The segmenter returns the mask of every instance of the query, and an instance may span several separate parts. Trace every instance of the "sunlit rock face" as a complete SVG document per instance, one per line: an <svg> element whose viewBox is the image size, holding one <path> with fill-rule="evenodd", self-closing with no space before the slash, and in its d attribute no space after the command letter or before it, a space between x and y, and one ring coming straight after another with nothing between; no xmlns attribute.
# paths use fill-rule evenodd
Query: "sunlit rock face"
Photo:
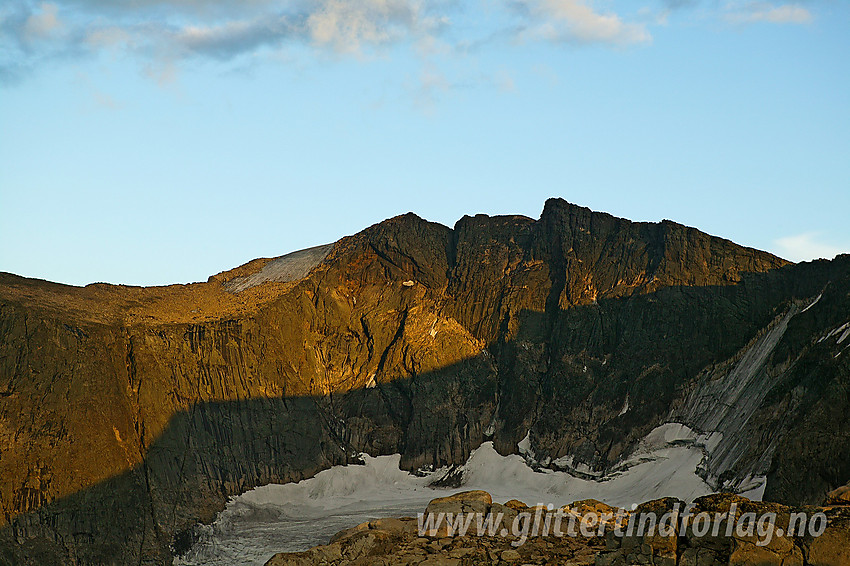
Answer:
<svg viewBox="0 0 850 566"><path fill-rule="evenodd" d="M230 496L266 483L295 481L366 454L400 454L400 466L408 471L463 464L475 448L489 440L500 454L516 453L524 438L529 464L591 478L609 476L631 460L651 431L666 423L681 423L694 432L693 445L706 453L698 471L711 486L745 490L766 476L765 498L794 503L816 502L849 479L847 325L850 320L850 258L798 265L674 223L634 223L552 199L539 218L466 216L450 229L410 214L390 219L329 246L250 263L197 284L143 289L99 284L78 288L0 274L0 545L19 561L82 563L167 562L190 543L193 524L211 521Z"/></svg>

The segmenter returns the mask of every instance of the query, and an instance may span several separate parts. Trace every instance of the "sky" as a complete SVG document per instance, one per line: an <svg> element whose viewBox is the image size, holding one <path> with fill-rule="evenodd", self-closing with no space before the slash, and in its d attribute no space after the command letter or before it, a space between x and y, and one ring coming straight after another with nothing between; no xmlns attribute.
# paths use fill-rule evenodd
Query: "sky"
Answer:
<svg viewBox="0 0 850 566"><path fill-rule="evenodd" d="M384 219L409 211L451 227L463 214L521 214L537 218L549 196L638 221L670 219L798 262L850 251L850 3L845 0L752 1L748 0L51 0L4 0L0 5L0 271L77 285L100 281L138 285L189 283L247 262L337 240Z"/></svg>

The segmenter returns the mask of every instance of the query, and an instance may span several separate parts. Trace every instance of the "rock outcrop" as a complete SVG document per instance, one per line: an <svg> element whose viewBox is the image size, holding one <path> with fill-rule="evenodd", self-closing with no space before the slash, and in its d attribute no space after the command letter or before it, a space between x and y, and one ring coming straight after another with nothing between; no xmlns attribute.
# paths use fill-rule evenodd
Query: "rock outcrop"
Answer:
<svg viewBox="0 0 850 566"><path fill-rule="evenodd" d="M597 502L579 501L559 510L531 508L515 500L511 506L491 502L487 492L466 492L432 501L418 518L376 519L338 533L328 543L302 552L276 554L265 566L331 566L377 565L466 566L478 564L540 564L565 566L622 566L646 564L665 566L845 566L850 563L850 506L794 508L776 504L756 502L729 494L716 494L697 499L692 506L671 498L649 501L632 510L615 510ZM476 523L482 518L501 517L495 529L482 520L483 530ZM452 528L467 524L463 531ZM790 526L795 529L792 535L787 534ZM427 529L437 523L441 528Z"/></svg>
<svg viewBox="0 0 850 566"><path fill-rule="evenodd" d="M526 435L537 466L565 466L578 474L603 475L621 462L647 433L663 422L681 422L700 432L723 431L722 445L706 458L703 474L719 488L733 489L766 475L766 498L790 504L816 503L850 479L850 368L846 351L850 310L850 257L798 265L671 222L635 223L551 199L540 218L465 216L451 229L408 214L380 223L334 244L271 260L257 260L199 284L146 288L93 284L82 289L0 273L0 561L86 564L165 563L192 542L192 525L212 519L230 496L265 483L295 481L364 453L400 453L406 470L461 464L482 441L491 440L501 453L512 453Z"/></svg>
<svg viewBox="0 0 850 566"><path fill-rule="evenodd" d="M629 564L652 564L672 566L760 566L805 566L839 566L850 563L850 507L790 507L778 504L757 502L729 494L716 494L698 498L691 507L671 498L645 503L634 511L635 515L651 512L660 517L674 506L690 514L688 522L671 522L676 528L667 534L617 536L609 531L606 535L606 549L597 556L595 566L625 566Z"/></svg>
<svg viewBox="0 0 850 566"><path fill-rule="evenodd" d="M492 502L489 493L476 491L433 500L424 512L427 517L449 514L449 522L455 514L470 514L470 528L464 533L447 530L444 522L434 531L420 532L420 518L376 519L340 532L332 538L328 545L318 546L303 552L278 554L269 559L265 566L378 565L463 566L477 564L554 564L565 566L592 566L599 551L604 548L604 539L600 536L591 538L543 536L518 537L510 533L518 512L507 506ZM475 518L490 514L501 516L506 512L504 519L493 528L493 534L483 532L479 535L475 525ZM534 513L525 504L515 501L525 513ZM503 527L506 533L499 534Z"/></svg>

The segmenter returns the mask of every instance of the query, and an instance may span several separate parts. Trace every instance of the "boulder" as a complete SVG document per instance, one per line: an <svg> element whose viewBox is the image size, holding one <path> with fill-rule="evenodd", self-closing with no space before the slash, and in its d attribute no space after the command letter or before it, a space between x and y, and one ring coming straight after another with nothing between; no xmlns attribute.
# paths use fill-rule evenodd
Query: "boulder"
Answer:
<svg viewBox="0 0 850 566"><path fill-rule="evenodd" d="M838 505L850 505L850 484L842 486L828 493L826 497L825 505L829 505L833 506Z"/></svg>
<svg viewBox="0 0 850 566"><path fill-rule="evenodd" d="M523 511L528 509L528 505L523 502L516 499L511 499L504 504L505 506L515 510L516 511Z"/></svg>
<svg viewBox="0 0 850 566"><path fill-rule="evenodd" d="M486 514L492 502L492 497L487 491L475 490L458 493L450 496L435 499L430 502L426 509L426 514L451 513L455 514L460 513L481 513Z"/></svg>

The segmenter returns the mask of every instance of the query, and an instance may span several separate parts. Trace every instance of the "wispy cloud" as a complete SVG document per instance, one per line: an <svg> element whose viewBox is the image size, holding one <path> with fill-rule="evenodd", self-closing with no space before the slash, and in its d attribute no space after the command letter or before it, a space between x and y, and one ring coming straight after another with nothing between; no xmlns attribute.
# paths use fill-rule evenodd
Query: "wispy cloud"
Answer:
<svg viewBox="0 0 850 566"><path fill-rule="evenodd" d="M181 55L202 55L217 59L226 60L254 50L263 46L277 44L291 37L299 35L300 31L284 16L274 18L259 18L252 20L231 20L222 24L206 25L191 24L168 32L162 38L169 50Z"/></svg>
<svg viewBox="0 0 850 566"><path fill-rule="evenodd" d="M107 110L119 110L122 106L117 100L107 93L99 89L92 81L88 74L78 71L76 74L75 82L83 87L84 91L87 91L91 98L91 101L95 107Z"/></svg>
<svg viewBox="0 0 850 566"><path fill-rule="evenodd" d="M699 0L662 0L662 4L668 9L674 10L688 7L692 7L696 6L699 2Z"/></svg>
<svg viewBox="0 0 850 566"><path fill-rule="evenodd" d="M58 8L56 4L48 3L42 3L39 7L38 11L30 14L24 23L23 28L23 35L29 39L40 39L47 38L61 29L62 25L58 17Z"/></svg>
<svg viewBox="0 0 850 566"><path fill-rule="evenodd" d="M809 24L813 19L812 13L802 5L795 3L777 5L769 2L748 2L742 5L734 4L727 5L726 20L732 23L741 24L762 22L778 24Z"/></svg>
<svg viewBox="0 0 850 566"><path fill-rule="evenodd" d="M788 24L806 24L816 19L810 8L815 2L811 0L788 2L764 0L726 0L722 2L718 0L658 0L659 11L657 12L659 21L667 23L667 18L675 12L684 13L690 12L699 14L700 19L720 19L728 23L739 25L755 23ZM644 7L648 11L652 11L651 7Z"/></svg>
<svg viewBox="0 0 850 566"><path fill-rule="evenodd" d="M815 259L832 259L838 254L850 252L850 247L844 248L820 241L821 234L816 232L811 232L780 238L775 241L776 251L780 256L795 262L800 261L807 261Z"/></svg>
<svg viewBox="0 0 850 566"><path fill-rule="evenodd" d="M590 44L596 43L622 45L651 42L651 35L643 24L625 22L620 16L612 12L603 13L596 10L584 0L518 0L515 5L518 10L525 15L529 23L521 35L526 38L539 39L567 43Z"/></svg>
<svg viewBox="0 0 850 566"><path fill-rule="evenodd" d="M0 8L0 79L18 76L50 59L70 54L93 55L104 49L123 50L144 58L177 61L192 57L230 60L266 47L274 49L290 41L344 53L358 53L365 49L439 33L450 21L443 12L453 4L445 0L251 0L240 2L232 0L116 0L66 0L37 4L30 0L11 0Z"/></svg>
<svg viewBox="0 0 850 566"><path fill-rule="evenodd" d="M322 45L329 45L340 51L347 52L358 51L363 43L370 44L383 44L400 40L411 35L429 35L448 23L448 17L429 15L426 8L421 4L407 0L330 0L322 3L321 8L311 13L307 19L306 26L311 40Z"/></svg>
<svg viewBox="0 0 850 566"><path fill-rule="evenodd" d="M280 54L292 44L343 55L361 55L405 42L423 62L423 66L433 64L433 53L422 54L422 45L451 46L446 51L461 57L494 45L516 42L546 41L567 46L588 45L619 47L647 44L653 41L649 26L666 24L668 12L677 11L685 15L697 6L714 17L741 24L754 22L807 23L814 17L801 3L735 0L657 0L630 15L617 10L628 3L599 0L449 0L5 0L0 3L0 84L18 81L33 69L63 59L96 55L104 51L121 51L138 60L142 69L168 69L167 80L172 79L185 61L202 58L220 62L262 60L259 54L281 61ZM476 9L487 17L477 18Z"/></svg>

